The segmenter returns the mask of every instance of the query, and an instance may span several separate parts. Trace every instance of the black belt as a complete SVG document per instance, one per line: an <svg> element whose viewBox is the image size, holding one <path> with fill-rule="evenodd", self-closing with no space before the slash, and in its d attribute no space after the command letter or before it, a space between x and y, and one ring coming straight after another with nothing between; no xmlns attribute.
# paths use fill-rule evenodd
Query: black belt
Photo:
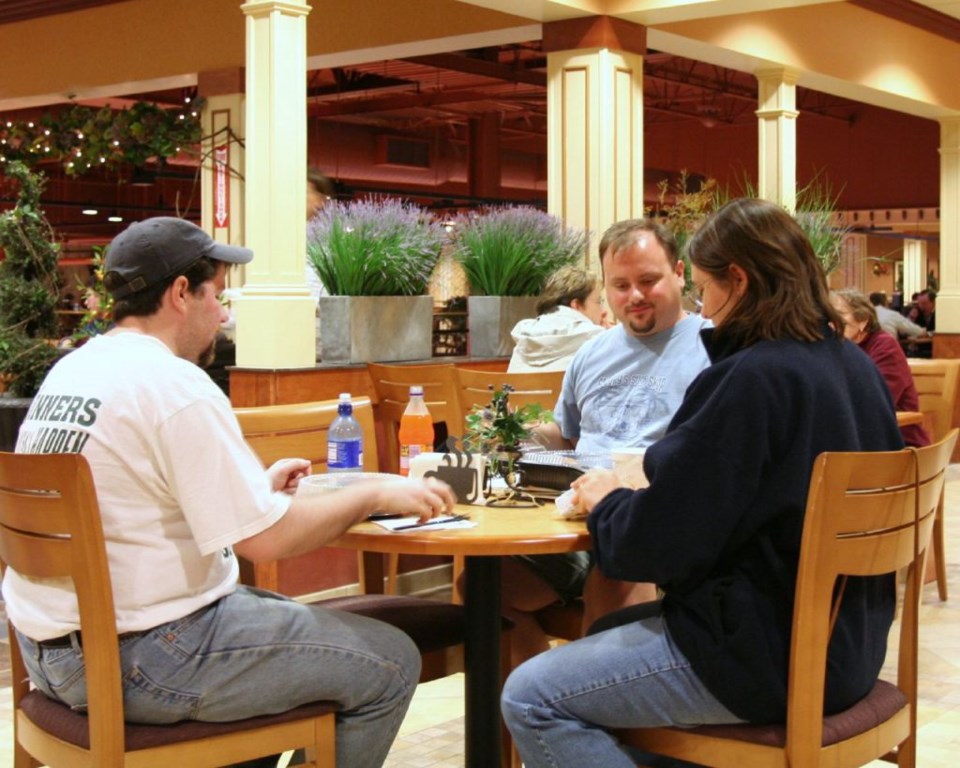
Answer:
<svg viewBox="0 0 960 768"><path fill-rule="evenodd" d="M82 639L81 634L79 631L71 633L58 637L38 642L37 645L43 648L59 648L69 646L72 644L72 638L75 634L77 640L77 644L82 647Z"/></svg>
<svg viewBox="0 0 960 768"><path fill-rule="evenodd" d="M42 648L58 648L67 647L72 645L72 638L75 634L78 647L83 647L81 631L78 631L47 640L36 642ZM130 637L143 634L143 631L137 632L122 633L118 636L118 640L123 640Z"/></svg>

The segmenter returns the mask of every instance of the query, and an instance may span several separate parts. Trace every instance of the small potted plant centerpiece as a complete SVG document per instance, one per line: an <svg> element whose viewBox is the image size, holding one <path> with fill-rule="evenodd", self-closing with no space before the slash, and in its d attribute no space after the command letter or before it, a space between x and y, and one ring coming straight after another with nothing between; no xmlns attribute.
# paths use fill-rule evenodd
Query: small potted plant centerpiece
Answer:
<svg viewBox="0 0 960 768"><path fill-rule="evenodd" d="M587 233L567 227L558 219L535 208L522 206L489 209L481 214L461 217L457 223L454 256L463 267L470 285L468 301L468 322L470 353L476 357L509 357L514 347L510 332L518 320L536 316L535 305L548 277L560 267L584 259L588 243Z"/></svg>
<svg viewBox="0 0 960 768"><path fill-rule="evenodd" d="M354 362L420 360L430 358L432 353L432 298L426 294L427 285L439 258L447 233L423 208L396 199L379 198L350 202L331 201L309 221L307 237L308 259L329 294L319 298L323 362Z"/></svg>
<svg viewBox="0 0 960 768"><path fill-rule="evenodd" d="M468 451L481 453L487 457L488 474L503 476L509 482L521 453L522 444L531 438L533 428L540 424L553 422L553 414L551 410L538 404L527 404L518 408L510 406L509 397L513 389L508 383L499 388L491 388L491 401L485 406L476 405L466 419L466 433L463 439L464 446Z"/></svg>

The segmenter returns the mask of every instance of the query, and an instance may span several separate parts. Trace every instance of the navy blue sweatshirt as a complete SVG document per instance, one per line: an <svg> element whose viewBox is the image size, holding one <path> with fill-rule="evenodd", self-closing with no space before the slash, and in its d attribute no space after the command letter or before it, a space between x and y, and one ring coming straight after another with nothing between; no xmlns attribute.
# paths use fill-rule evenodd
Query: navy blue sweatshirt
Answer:
<svg viewBox="0 0 960 768"><path fill-rule="evenodd" d="M889 392L874 363L853 344L831 337L811 344L789 340L759 342L746 348L718 348L709 329L702 334L713 364L693 381L664 438L646 450L644 466L651 487L634 492L624 488L611 493L598 504L588 519L597 566L610 578L658 584L664 590L663 611L669 633L708 689L733 713L752 723L784 722L794 590L808 486L815 458L824 451L896 450L904 447ZM894 576L849 579L829 651L825 707L829 713L848 707L868 693L881 670L895 605Z"/></svg>

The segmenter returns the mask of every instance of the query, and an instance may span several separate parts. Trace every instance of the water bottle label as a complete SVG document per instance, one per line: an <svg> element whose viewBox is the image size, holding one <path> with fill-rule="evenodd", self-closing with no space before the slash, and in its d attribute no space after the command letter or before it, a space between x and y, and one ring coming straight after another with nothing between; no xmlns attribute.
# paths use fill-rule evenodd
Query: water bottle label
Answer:
<svg viewBox="0 0 960 768"><path fill-rule="evenodd" d="M358 440L328 442L328 469L333 470L361 469L363 465L363 458L362 441Z"/></svg>

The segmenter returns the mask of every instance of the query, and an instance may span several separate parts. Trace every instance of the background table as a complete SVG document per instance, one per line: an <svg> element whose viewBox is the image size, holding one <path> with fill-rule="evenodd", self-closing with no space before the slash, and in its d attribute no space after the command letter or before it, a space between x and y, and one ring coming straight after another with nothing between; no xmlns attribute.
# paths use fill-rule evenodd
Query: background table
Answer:
<svg viewBox="0 0 960 768"><path fill-rule="evenodd" d="M371 553L385 553L465 556L465 601L466 629L464 656L465 670L465 700L466 764L468 768L489 768L500 763L500 638L501 624L500 601L500 556L518 554L544 554L570 552L590 548L589 534L583 521L566 521L557 517L553 503L538 507L482 507L458 505L457 513L468 514L478 526L467 529L434 530L429 527L395 533L368 522L353 527L332 545L362 550ZM376 573L378 554L369 559L370 573Z"/></svg>

